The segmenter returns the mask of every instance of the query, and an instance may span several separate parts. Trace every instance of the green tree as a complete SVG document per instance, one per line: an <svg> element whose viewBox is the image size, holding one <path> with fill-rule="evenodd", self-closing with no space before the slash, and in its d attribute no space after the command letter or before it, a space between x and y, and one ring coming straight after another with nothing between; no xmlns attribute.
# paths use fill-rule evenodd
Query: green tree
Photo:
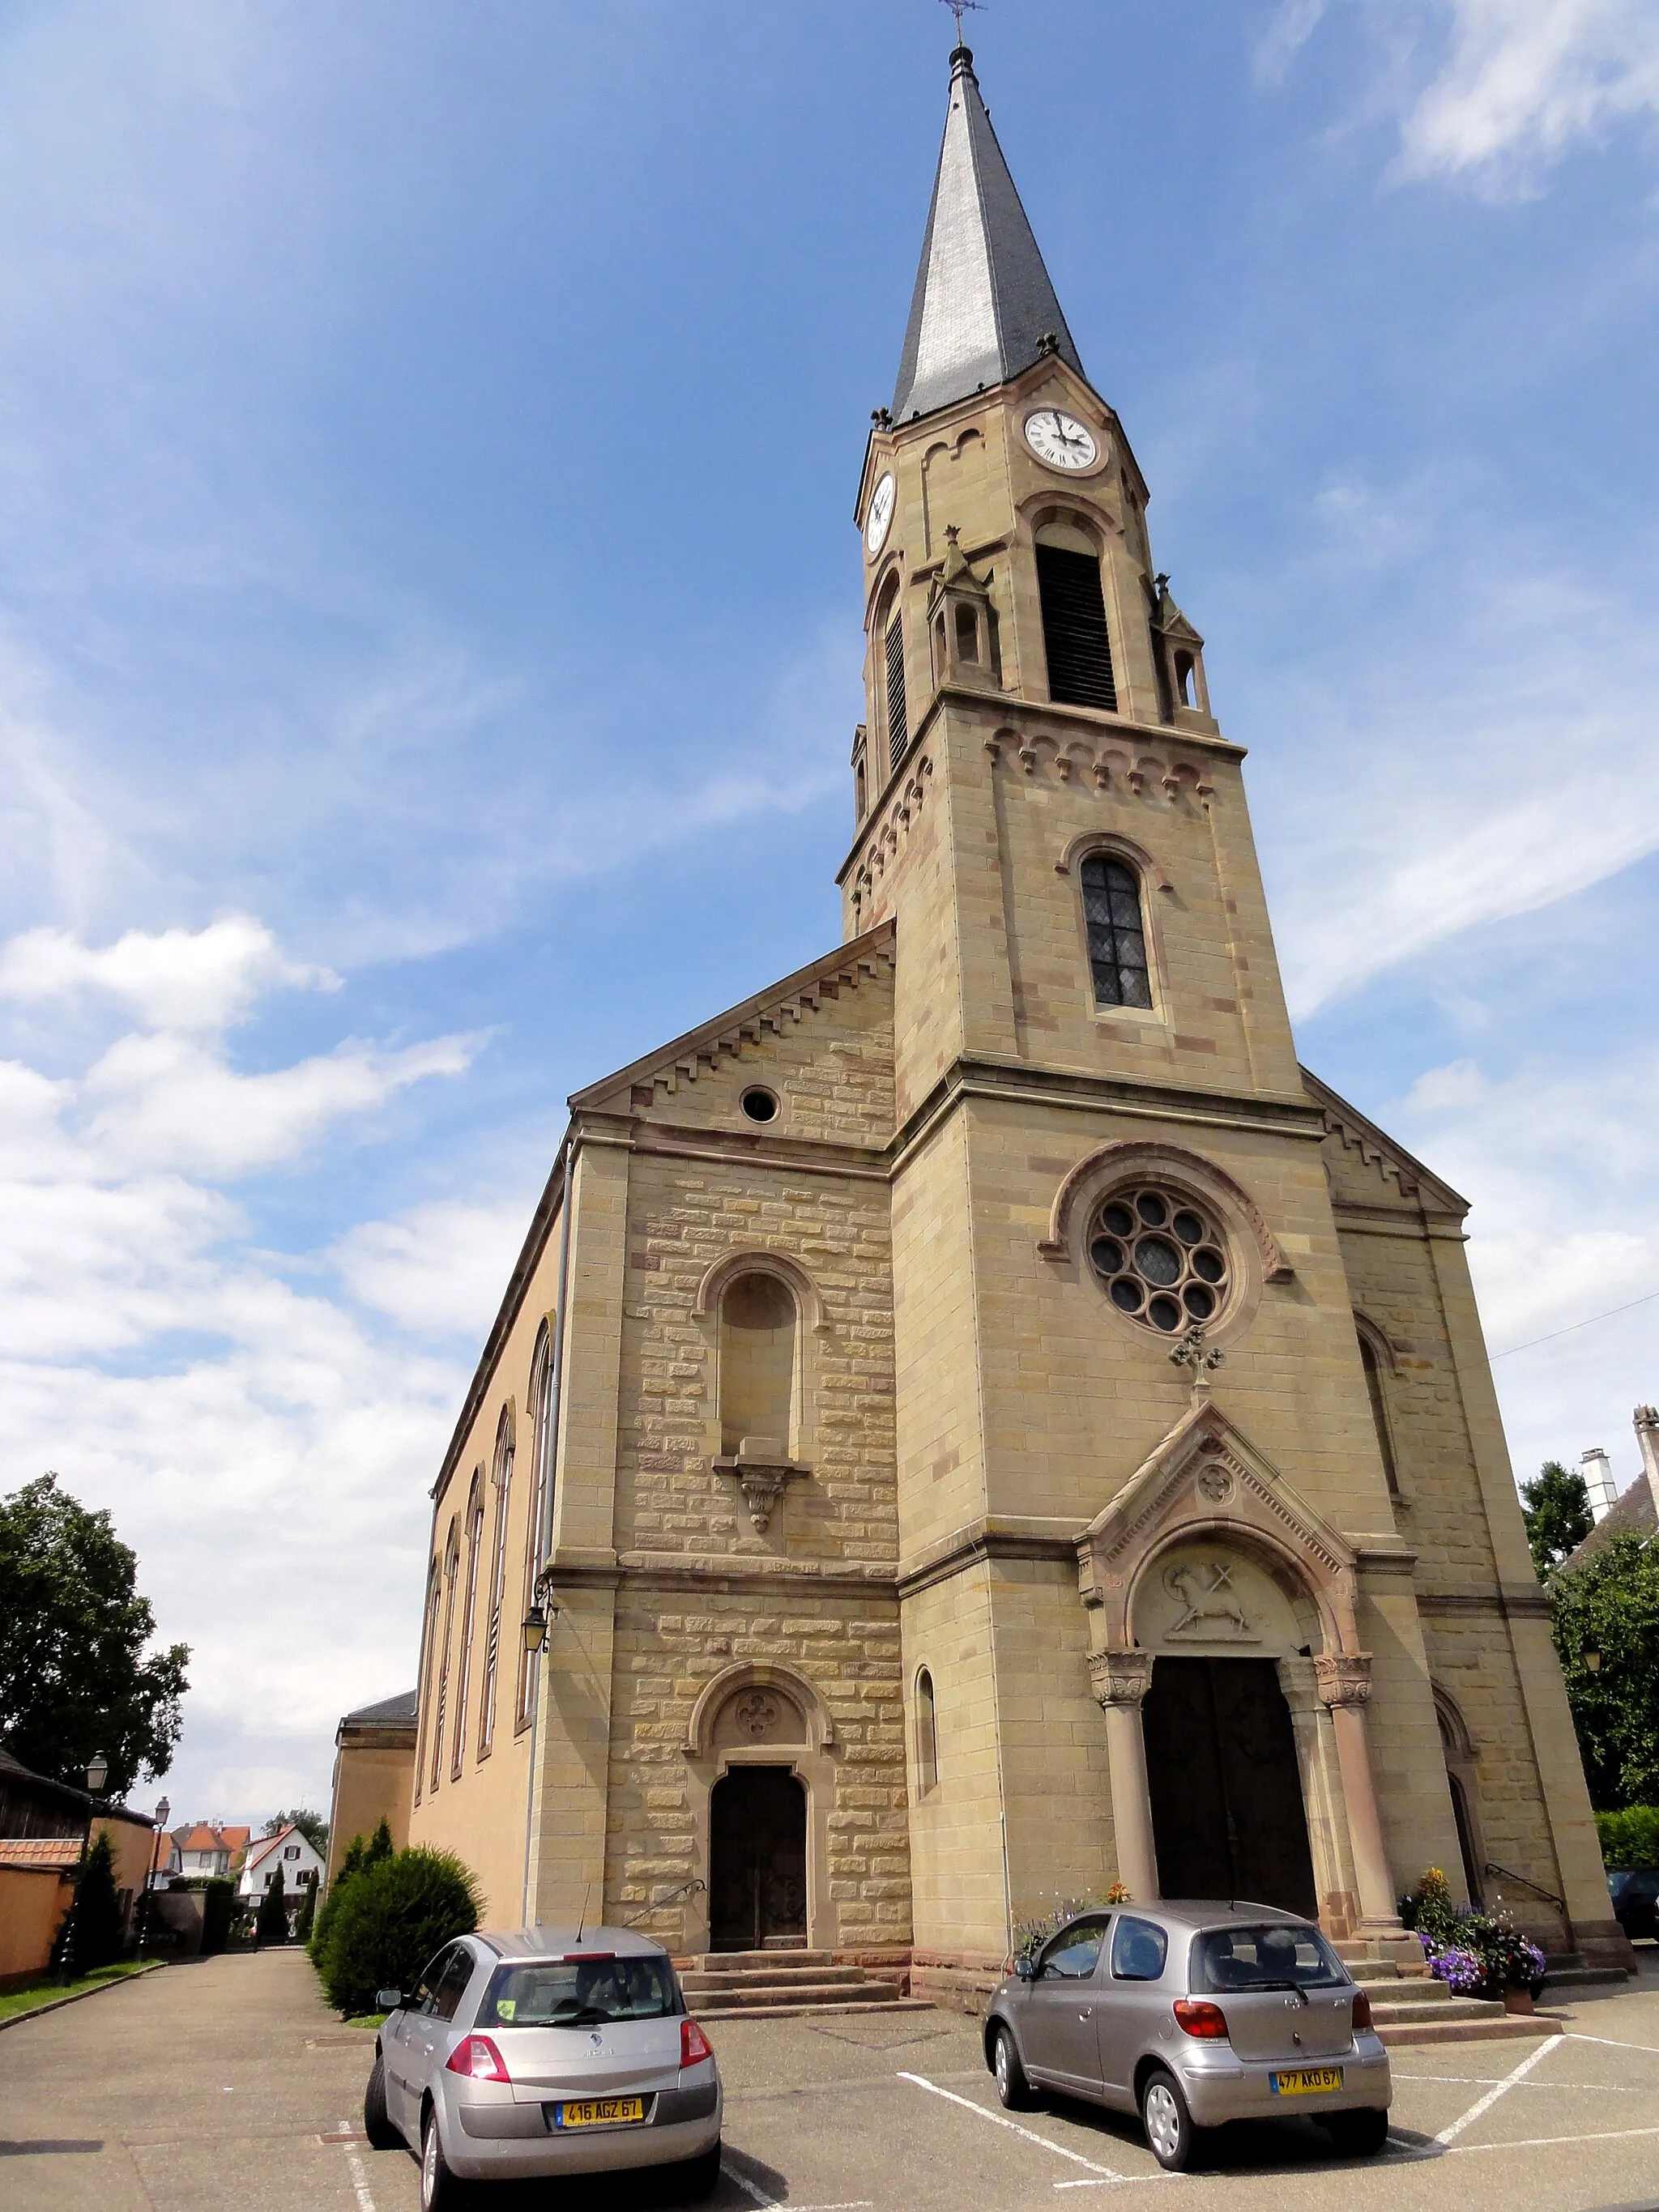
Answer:
<svg viewBox="0 0 1659 2212"><path fill-rule="evenodd" d="M90 1973L117 1960L124 1947L125 1934L112 1847L107 1832L100 1832L93 1840L76 1875L73 1904L60 1935L58 1948L60 1962L72 1977Z"/></svg>
<svg viewBox="0 0 1659 2212"><path fill-rule="evenodd" d="M477 1927L480 1901L474 1876L455 1854L422 1847L411 1847L362 1869L355 1875L342 1899L327 1951L319 1966L330 2003L347 2015L374 2009L377 1993L383 1987L411 1990L422 1971L444 1943Z"/></svg>
<svg viewBox="0 0 1659 2212"><path fill-rule="evenodd" d="M329 1826L319 1814L305 1808L295 1808L289 1810L278 1812L268 1818L262 1832L264 1837L271 1837L290 1826L298 1830L325 1861L328 1853Z"/></svg>
<svg viewBox="0 0 1659 2212"><path fill-rule="evenodd" d="M325 1975L325 1960L334 1923L348 1887L361 1872L393 1856L393 1844L388 1823L383 1817L369 1839L358 1833L350 1839L314 1917L307 1948L313 1964Z"/></svg>
<svg viewBox="0 0 1659 2212"><path fill-rule="evenodd" d="M1594 1807L1609 1811L1659 1802L1659 1540L1625 1532L1613 1537L1570 1574L1558 1575L1551 1585L1553 1610L1553 1630ZM1592 1668L1585 1655L1595 1655L1598 1663Z"/></svg>
<svg viewBox="0 0 1659 2212"><path fill-rule="evenodd" d="M1553 1460L1543 1464L1538 1477L1521 1486L1523 1520L1534 1568L1540 1580L1545 1580L1590 1532L1595 1523L1584 1478Z"/></svg>
<svg viewBox="0 0 1659 2212"><path fill-rule="evenodd" d="M308 1945L314 1923L317 1896L316 1884L313 1882L305 1886L295 1927L295 1941Z"/></svg>
<svg viewBox="0 0 1659 2212"><path fill-rule="evenodd" d="M49 1473L0 1500L0 1741L24 1765L54 1778L77 1783L94 1753L108 1759L107 1795L122 1798L143 1772L155 1778L166 1773L181 1729L189 1649L181 1644L144 1657L155 1626L152 1607L136 1589L137 1557L116 1535L109 1513L88 1511L58 1487L58 1477Z"/></svg>
<svg viewBox="0 0 1659 2212"><path fill-rule="evenodd" d="M283 1879L280 1869L270 1878L260 1898L255 1929L255 1940L258 1947L286 1943L289 1931Z"/></svg>

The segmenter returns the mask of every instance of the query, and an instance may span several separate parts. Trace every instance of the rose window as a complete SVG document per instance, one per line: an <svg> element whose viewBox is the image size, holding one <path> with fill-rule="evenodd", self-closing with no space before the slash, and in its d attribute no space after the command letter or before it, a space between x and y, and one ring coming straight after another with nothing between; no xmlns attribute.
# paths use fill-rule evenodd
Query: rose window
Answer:
<svg viewBox="0 0 1659 2212"><path fill-rule="evenodd" d="M1224 1241L1212 1216L1185 1197L1158 1188L1139 1188L1115 1194L1102 1206L1092 1227L1089 1249L1090 1261L1115 1306L1127 1316L1169 1334L1211 1321L1220 1312L1228 1291L1229 1273Z"/></svg>

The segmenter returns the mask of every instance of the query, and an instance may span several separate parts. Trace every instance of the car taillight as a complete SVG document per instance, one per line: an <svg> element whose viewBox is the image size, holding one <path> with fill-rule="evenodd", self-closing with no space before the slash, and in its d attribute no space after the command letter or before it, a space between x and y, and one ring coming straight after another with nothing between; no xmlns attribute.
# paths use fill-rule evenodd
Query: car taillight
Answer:
<svg viewBox="0 0 1659 2212"><path fill-rule="evenodd" d="M698 2023L689 2018L682 2018L680 2035L680 2067L684 2069L700 2063L713 2057L712 2047Z"/></svg>
<svg viewBox="0 0 1659 2212"><path fill-rule="evenodd" d="M474 2034L465 2037L446 2063L446 2070L472 2080L508 2083L512 2078L497 2047L489 2036Z"/></svg>
<svg viewBox="0 0 1659 2212"><path fill-rule="evenodd" d="M1228 2037L1227 2021L1219 2006L1206 2001L1180 1999L1174 2002L1174 2015L1178 2025L1186 2034L1200 2039L1224 2039Z"/></svg>
<svg viewBox="0 0 1659 2212"><path fill-rule="evenodd" d="M1354 1995L1352 2025L1354 2032L1370 2029L1372 2026L1372 2015L1370 1997L1364 1990L1359 1989Z"/></svg>

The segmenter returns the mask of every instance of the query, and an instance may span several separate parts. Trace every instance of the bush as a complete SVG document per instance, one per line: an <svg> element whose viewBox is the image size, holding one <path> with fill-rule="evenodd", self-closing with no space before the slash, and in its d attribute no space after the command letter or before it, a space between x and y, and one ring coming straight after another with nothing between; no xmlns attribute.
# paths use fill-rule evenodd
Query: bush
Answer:
<svg viewBox="0 0 1659 2212"><path fill-rule="evenodd" d="M1659 1868L1659 1806L1636 1806L1620 1812L1598 1813L1595 1815L1605 1863L1609 1868Z"/></svg>
<svg viewBox="0 0 1659 2212"><path fill-rule="evenodd" d="M256 1944L260 1947L286 1944L289 1936L284 1881L280 1869L269 1883L260 1898L254 1930Z"/></svg>
<svg viewBox="0 0 1659 2212"><path fill-rule="evenodd" d="M201 1954L204 1957L225 1951L228 1941L236 1903L235 1883L227 1879L215 1878L208 1880L204 1891L204 1916Z"/></svg>
<svg viewBox="0 0 1659 2212"><path fill-rule="evenodd" d="M318 1963L330 2004L345 2015L376 2009L375 1995L382 1987L412 1989L425 1966L447 1941L477 1929L480 1902L473 1875L453 1852L413 1846L356 1872L341 1895L325 1953Z"/></svg>
<svg viewBox="0 0 1659 2212"><path fill-rule="evenodd" d="M313 1963L325 1978L325 1962L335 1922L348 1885L361 1872L392 1856L393 1846L388 1823L383 1817L368 1842L360 1833L352 1838L343 1854L341 1863L314 1915L307 1947Z"/></svg>
<svg viewBox="0 0 1659 2212"><path fill-rule="evenodd" d="M125 1927L115 1881L112 1850L107 1832L100 1832L93 1841L76 1875L73 1905L62 1926L55 1948L58 1965L66 1965L76 1977L93 1972L118 1960L125 1947Z"/></svg>

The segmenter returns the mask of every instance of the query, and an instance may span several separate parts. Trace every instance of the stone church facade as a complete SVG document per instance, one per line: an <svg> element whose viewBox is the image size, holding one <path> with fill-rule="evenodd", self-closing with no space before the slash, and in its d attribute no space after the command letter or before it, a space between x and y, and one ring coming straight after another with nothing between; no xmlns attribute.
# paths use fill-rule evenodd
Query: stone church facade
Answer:
<svg viewBox="0 0 1659 2212"><path fill-rule="evenodd" d="M803 970L574 1097L568 1131L437 1479L421 1664L410 1838L453 1846L481 1874L493 1923L629 1921L682 1954L788 1944L911 1966L916 1988L950 1988L995 1970L1019 1921L1121 1880L1133 1895L1238 1893L1308 1910L1341 1941L1385 1957L1402 1943L1395 1896L1433 1863L1463 1892L1503 1899L1553 1949L1623 1960L1542 1597L1532 1574L1465 1256L1462 1199L1297 1064L1253 844L1238 749L1212 713L1200 639L1153 568L1144 483L1119 420L1087 380L985 112L967 49L957 50L937 181L894 404L875 419L858 492L868 647L840 945Z"/></svg>

